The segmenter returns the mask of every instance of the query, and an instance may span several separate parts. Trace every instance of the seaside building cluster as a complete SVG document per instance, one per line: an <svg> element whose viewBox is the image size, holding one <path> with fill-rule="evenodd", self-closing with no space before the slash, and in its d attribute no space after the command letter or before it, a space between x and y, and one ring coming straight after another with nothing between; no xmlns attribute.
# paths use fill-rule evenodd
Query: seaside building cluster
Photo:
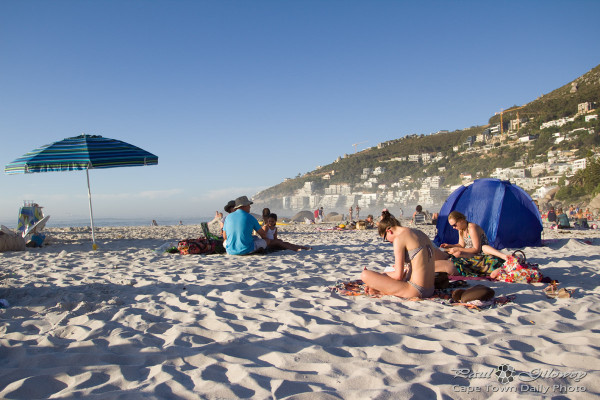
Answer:
<svg viewBox="0 0 600 400"><path fill-rule="evenodd" d="M281 202L278 206L283 210L298 211L322 207L327 210L346 212L351 207L357 206L366 211L384 207L391 208L405 207L409 210L418 204L432 211L436 211L453 191L461 185L468 185L475 179L489 177L510 181L531 193L534 199L542 199L550 192L556 189L560 179L564 177L569 178L578 171L586 168L587 158L577 157L578 149L562 150L550 150L544 155L529 159L527 149L538 139L539 135L518 136L518 130L531 122L531 118L518 118L509 121L507 131L503 132L500 124L489 126L479 134L467 137L465 142L452 146L454 152L485 154L503 147L522 147L523 157L508 168L497 168L486 177L482 171L465 172L460 175L461 184L455 185L446 185L444 177L440 174L421 178L406 176L394 182L386 182L381 179L386 170L385 164L391 162L413 162L427 165L441 161L450 157L440 152L432 153L409 154L382 161L380 166L362 169L359 182L352 184L345 183L325 184L335 176L334 169L320 175L313 180L305 182L303 186L290 195L281 197ZM552 127L561 127L583 114L585 122L590 122L598 118L592 103L579 103L577 116L541 123L540 130ZM552 140L555 145L570 141L581 135L597 135L593 128L580 127L567 131L560 131L552 134ZM376 147L382 148L402 140L402 138L380 143ZM600 150L591 148L595 158L600 157ZM439 166L439 172L445 171L445 166ZM442 134L448 131L440 131L433 134Z"/></svg>

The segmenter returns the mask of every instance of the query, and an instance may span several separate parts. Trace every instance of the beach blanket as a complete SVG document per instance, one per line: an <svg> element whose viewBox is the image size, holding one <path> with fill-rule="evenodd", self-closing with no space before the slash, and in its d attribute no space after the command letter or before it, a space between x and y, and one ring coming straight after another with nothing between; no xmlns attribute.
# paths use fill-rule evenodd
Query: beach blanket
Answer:
<svg viewBox="0 0 600 400"><path fill-rule="evenodd" d="M431 297L423 299L419 298L402 299L396 298L400 300L411 301L419 301L428 300L437 302L444 305L453 306L462 306L470 309L479 310L487 309L513 302L516 297L515 295L503 296L495 297L487 301L481 301L477 300L466 303L453 302L452 297L452 291L458 288L469 286L464 280L459 280L450 282L450 286L446 289L435 289L434 293ZM380 296L372 296L366 293L365 288L366 286L362 280L355 280L353 281L344 281L336 283L334 286L327 288L333 293L346 296L359 296L382 297Z"/></svg>
<svg viewBox="0 0 600 400"><path fill-rule="evenodd" d="M489 255L483 254L478 254L468 258L450 256L450 259L457 269L460 275L467 276L486 276L496 269L502 266L505 260Z"/></svg>

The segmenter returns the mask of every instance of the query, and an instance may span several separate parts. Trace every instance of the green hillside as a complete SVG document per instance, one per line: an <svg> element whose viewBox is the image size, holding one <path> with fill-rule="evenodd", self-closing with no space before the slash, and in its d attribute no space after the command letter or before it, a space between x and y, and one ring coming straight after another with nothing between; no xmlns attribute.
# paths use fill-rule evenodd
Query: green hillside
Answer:
<svg viewBox="0 0 600 400"><path fill-rule="evenodd" d="M264 202L291 195L308 181L314 181L317 190L333 184L348 184L352 186L359 183L363 168L385 167L385 172L378 177L378 183L390 184L408 176L414 179L434 175L442 176L446 185L453 185L461 182L461 173L473 174L473 179L487 176L497 168L510 168L518 161L530 164L544 159L549 150L575 150L580 157L586 157L591 150L600 146L599 121L585 122L582 115L560 128L539 129L542 123L562 118L576 116L579 103L591 102L596 108L600 103L600 65L575 80L520 107L515 106L489 118L489 125L472 127L467 129L428 135L411 135L387 142L355 154L347 156L297 178L291 179L260 192L254 197L255 201ZM501 125L503 134L495 136L487 141L488 147L483 151L484 142L472 143L470 152L464 151L470 147L465 143L469 137L480 135L490 126ZM573 134L569 140L556 145L552 135L556 132L571 131L580 127L593 128L595 134ZM440 156L438 161L427 163L402 160L410 155L423 153ZM517 138L536 134L537 140L521 145ZM518 130L509 131L510 120L524 119ZM323 180L322 176L335 171L329 180ZM482 147L482 151L472 151L478 147ZM370 189L360 189L366 193ZM502 145L513 142L510 146Z"/></svg>

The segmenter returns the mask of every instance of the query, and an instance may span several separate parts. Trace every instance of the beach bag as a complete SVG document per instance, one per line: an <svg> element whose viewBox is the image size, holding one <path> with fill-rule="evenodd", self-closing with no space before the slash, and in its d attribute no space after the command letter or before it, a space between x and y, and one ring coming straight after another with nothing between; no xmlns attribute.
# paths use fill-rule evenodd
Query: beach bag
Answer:
<svg viewBox="0 0 600 400"><path fill-rule="evenodd" d="M178 243L177 249L181 255L194 254L208 254L223 253L224 249L222 244L215 240L211 240L206 238L200 238L196 239L187 239L183 240Z"/></svg>
<svg viewBox="0 0 600 400"><path fill-rule="evenodd" d="M444 289L448 288L450 283L449 280L448 273L444 272L437 272L435 273L434 282L434 288L437 289Z"/></svg>
<svg viewBox="0 0 600 400"><path fill-rule="evenodd" d="M519 250L508 256L508 258L501 270L500 274L496 279L500 281L518 283L529 283L540 282L542 279L542 275L538 268L538 264L527 262L525 254Z"/></svg>

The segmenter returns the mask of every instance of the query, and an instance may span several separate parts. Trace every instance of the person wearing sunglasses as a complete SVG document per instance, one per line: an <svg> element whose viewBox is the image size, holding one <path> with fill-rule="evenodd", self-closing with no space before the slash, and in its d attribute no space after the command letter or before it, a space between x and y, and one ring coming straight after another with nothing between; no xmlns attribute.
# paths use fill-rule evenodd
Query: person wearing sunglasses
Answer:
<svg viewBox="0 0 600 400"><path fill-rule="evenodd" d="M430 297L434 291L434 283L436 264L434 253L434 246L428 236L420 230L401 226L400 222L392 216L386 216L378 223L378 232L383 241L392 243L395 260L392 271L381 273L364 268L361 275L361 279L367 285L367 293L374 295L392 295L404 298L411 298L415 297L422 298Z"/></svg>
<svg viewBox="0 0 600 400"><path fill-rule="evenodd" d="M475 275L479 276L488 275L495 269L502 265L508 256L489 245L487 237L483 229L478 225L467 220L465 215L460 212L455 210L448 215L448 222L452 227L458 231L460 241L456 244L443 243L439 246L444 249L451 257L455 268L451 271L446 271L454 275L458 274L471 276Z"/></svg>

